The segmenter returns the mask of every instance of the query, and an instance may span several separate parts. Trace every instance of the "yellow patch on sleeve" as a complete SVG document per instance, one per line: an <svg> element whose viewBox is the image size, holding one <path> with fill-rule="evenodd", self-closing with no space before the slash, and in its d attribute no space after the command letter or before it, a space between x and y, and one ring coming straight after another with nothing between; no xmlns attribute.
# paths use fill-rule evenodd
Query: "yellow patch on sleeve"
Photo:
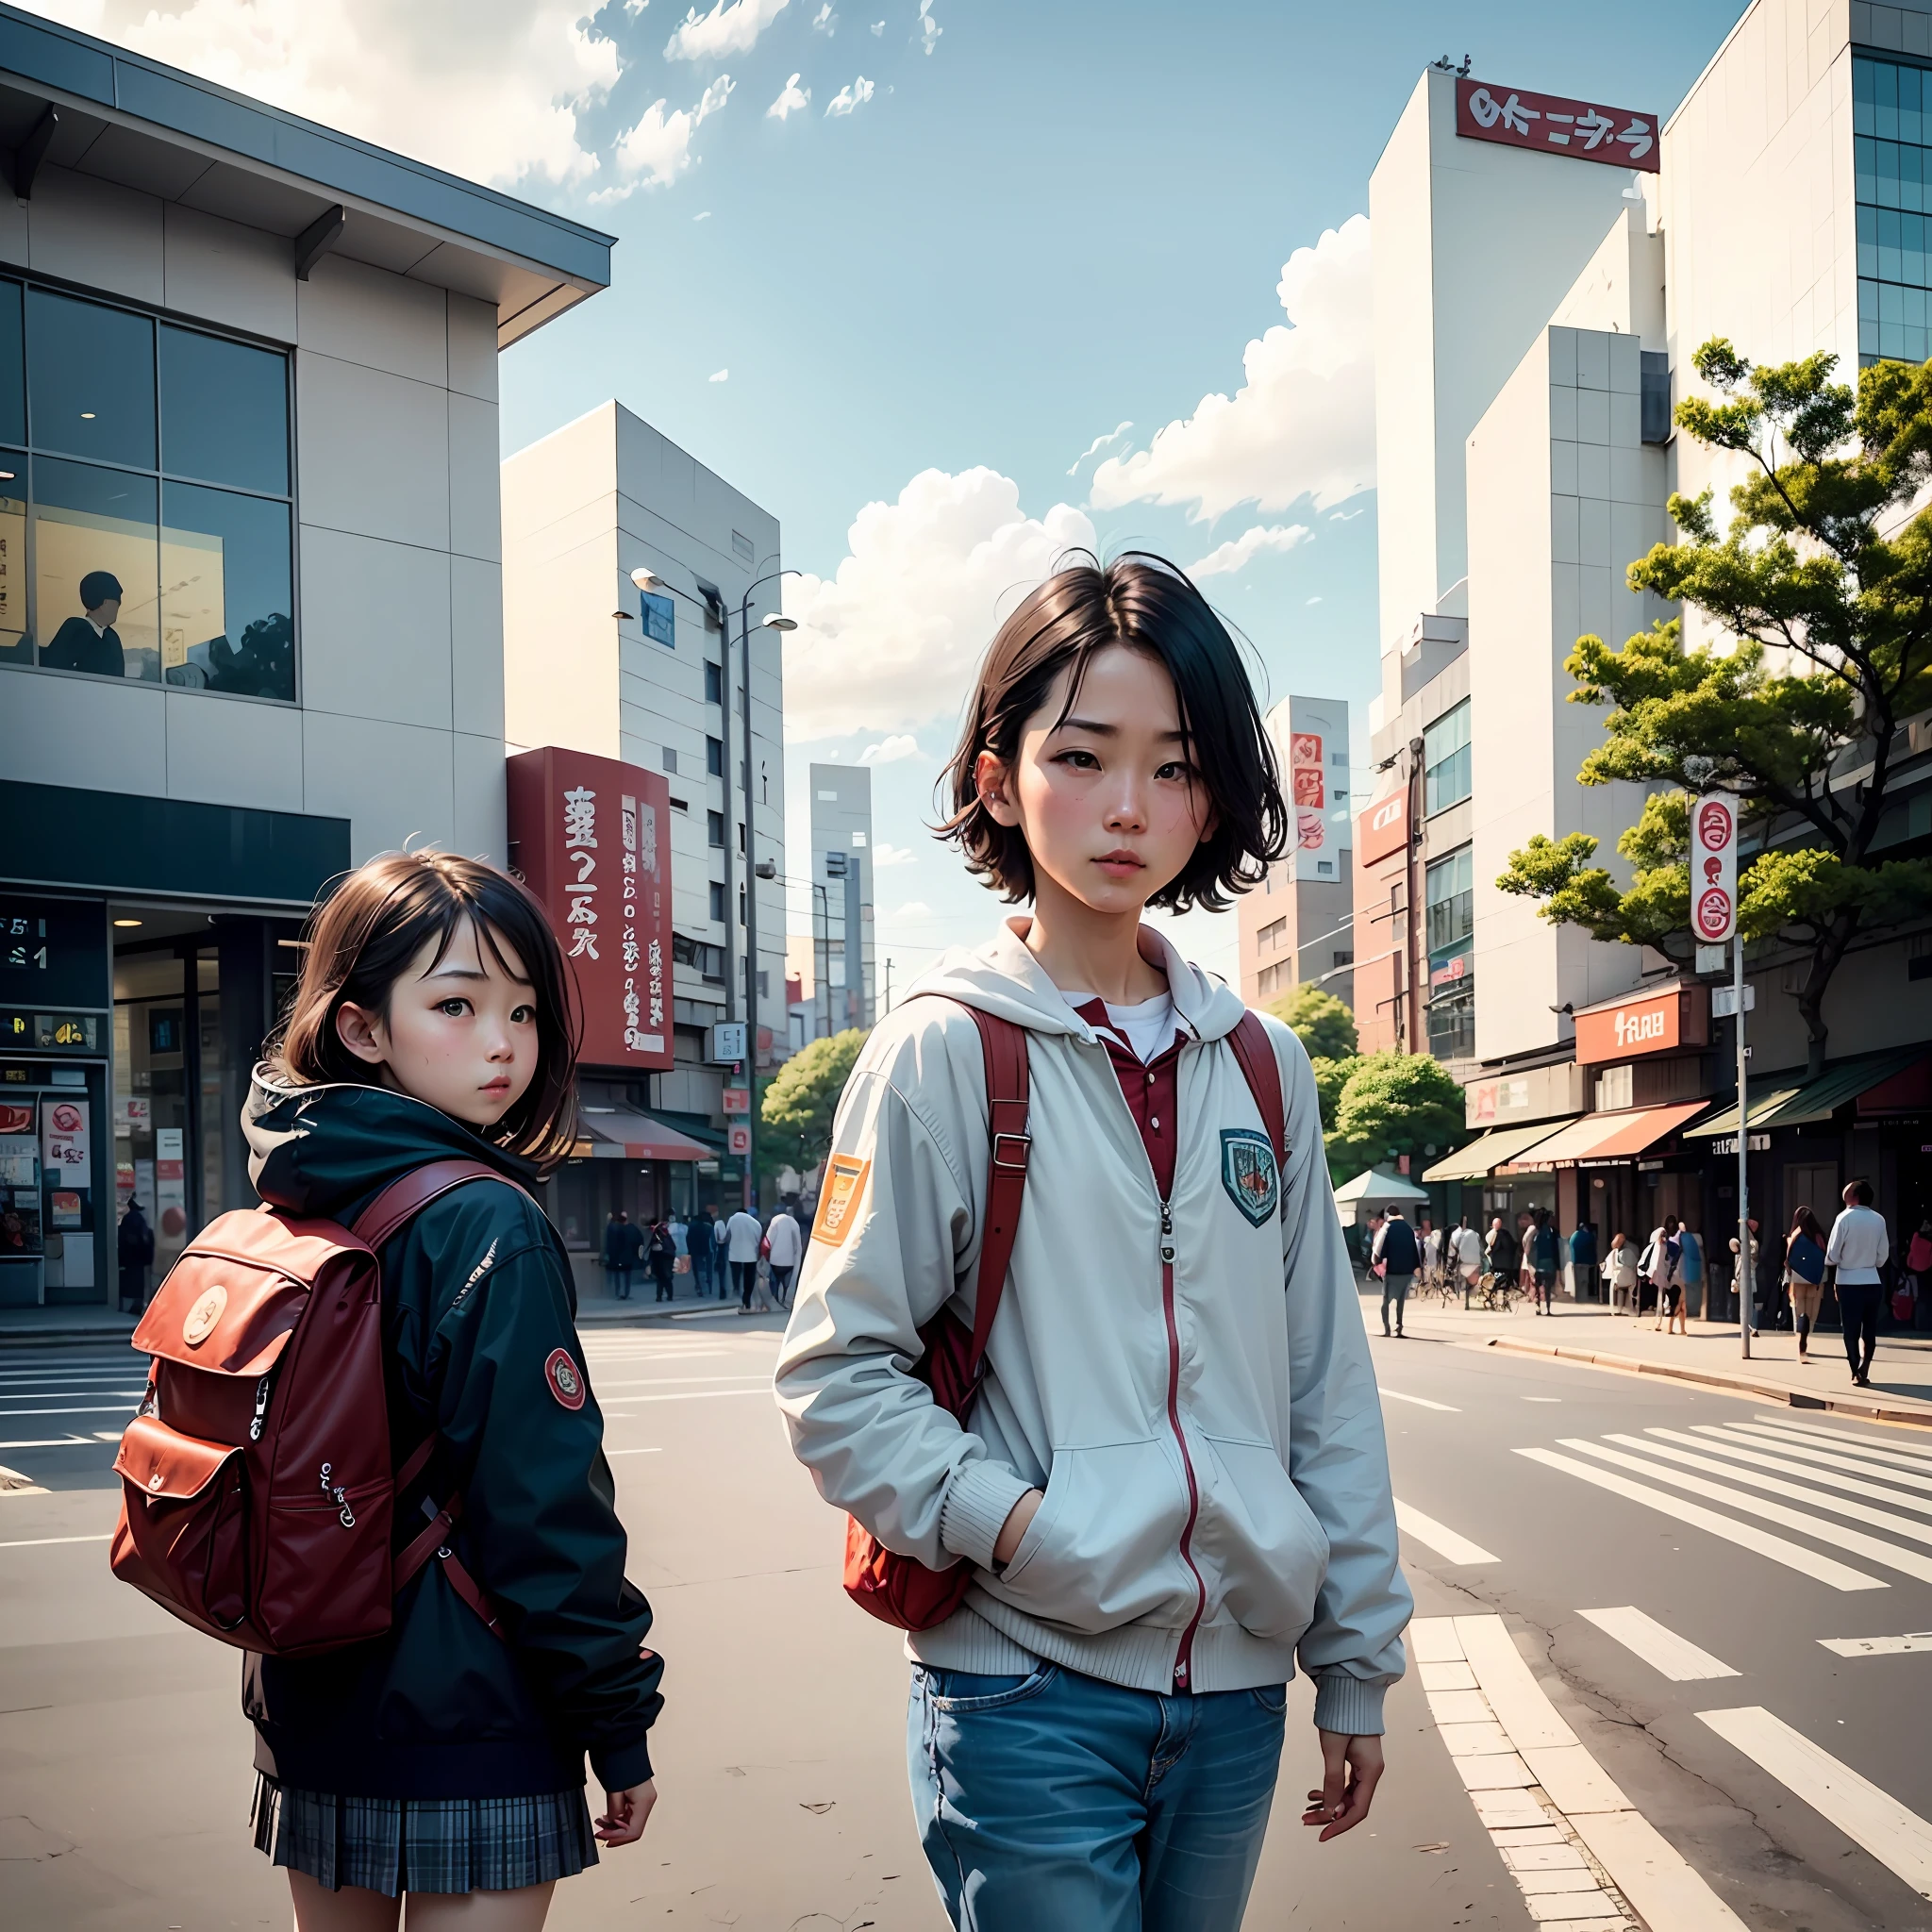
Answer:
<svg viewBox="0 0 1932 1932"><path fill-rule="evenodd" d="M838 1153L829 1158L822 1184L820 1199L811 1238L834 1246L841 1244L857 1221L859 1202L864 1191L872 1162Z"/></svg>

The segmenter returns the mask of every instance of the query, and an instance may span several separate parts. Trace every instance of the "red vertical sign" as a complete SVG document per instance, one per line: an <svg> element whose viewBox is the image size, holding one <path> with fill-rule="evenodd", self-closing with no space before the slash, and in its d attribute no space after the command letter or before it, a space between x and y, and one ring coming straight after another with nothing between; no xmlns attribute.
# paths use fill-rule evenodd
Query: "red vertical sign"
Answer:
<svg viewBox="0 0 1932 1932"><path fill-rule="evenodd" d="M1690 893L1693 929L1699 943L1718 944L1731 938L1736 927L1737 869L1737 802L1727 794L1715 793L1694 798L1691 805L1691 866Z"/></svg>
<svg viewBox="0 0 1932 1932"><path fill-rule="evenodd" d="M615 760L548 746L507 760L507 797L512 860L548 914L578 989L585 1025L581 1058L587 1065L664 1071L673 1065L669 793L662 775Z"/></svg>

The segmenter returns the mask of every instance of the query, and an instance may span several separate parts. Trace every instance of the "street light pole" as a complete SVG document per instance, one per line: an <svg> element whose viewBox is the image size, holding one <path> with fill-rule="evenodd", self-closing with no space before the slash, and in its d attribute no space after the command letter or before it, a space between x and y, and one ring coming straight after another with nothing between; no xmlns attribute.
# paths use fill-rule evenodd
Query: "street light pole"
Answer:
<svg viewBox="0 0 1932 1932"><path fill-rule="evenodd" d="M1740 1225L1739 1309L1740 1352L1743 1358L1751 1358L1751 1291L1755 1283L1749 1214L1748 1183L1748 1104L1744 958L1744 940L1740 929L1733 933L1736 1068L1738 1105L1737 1184Z"/></svg>

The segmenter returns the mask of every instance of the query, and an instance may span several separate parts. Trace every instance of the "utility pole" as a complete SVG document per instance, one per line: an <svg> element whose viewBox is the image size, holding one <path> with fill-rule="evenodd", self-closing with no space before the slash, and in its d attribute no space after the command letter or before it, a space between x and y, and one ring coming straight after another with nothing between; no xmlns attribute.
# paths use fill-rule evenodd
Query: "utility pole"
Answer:
<svg viewBox="0 0 1932 1932"><path fill-rule="evenodd" d="M884 1012L889 1015L891 1008L891 990L892 959L889 957L886 961L886 968L884 992Z"/></svg>
<svg viewBox="0 0 1932 1932"><path fill-rule="evenodd" d="M1740 1356L1751 1358L1751 1333L1752 1290L1755 1280L1749 1216L1747 1072L1749 1050L1746 1044L1744 941L1740 930L1733 933L1736 1064L1738 1101L1737 1179L1740 1240L1739 1288Z"/></svg>

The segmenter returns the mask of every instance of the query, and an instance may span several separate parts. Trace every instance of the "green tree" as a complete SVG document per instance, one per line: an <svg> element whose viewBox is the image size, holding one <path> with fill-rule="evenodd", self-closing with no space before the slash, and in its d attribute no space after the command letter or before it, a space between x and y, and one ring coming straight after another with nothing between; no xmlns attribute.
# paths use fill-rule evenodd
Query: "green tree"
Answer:
<svg viewBox="0 0 1932 1932"><path fill-rule="evenodd" d="M1335 1111L1334 1128L1324 1137L1331 1174L1339 1182L1374 1166L1392 1167L1402 1155L1410 1155L1412 1169L1421 1165L1418 1158L1444 1155L1466 1137L1464 1091L1432 1057L1386 1051L1360 1058L1342 1088Z"/></svg>
<svg viewBox="0 0 1932 1932"><path fill-rule="evenodd" d="M1778 367L1755 367L1715 339L1692 359L1719 401L1694 397L1677 406L1677 425L1699 442L1743 458L1749 474L1731 492L1732 519L1721 532L1708 492L1669 501L1681 538L1629 565L1628 583L1705 613L1724 636L1724 645L1685 650L1677 622L1660 623L1615 651L1591 635L1580 638L1566 665L1576 685L1570 701L1608 708L1605 741L1585 759L1578 781L1589 786L1624 779L1658 787L1617 845L1632 871L1626 887L1595 863L1596 840L1538 836L1511 857L1498 888L1540 901L1542 917L1606 940L1649 945L1687 964L1695 940L1690 928L1690 793L1714 788L1738 800L1743 843L1758 849L1740 871L1739 916L1746 940L1780 941L1805 959L1798 998L1814 1074L1826 1058L1825 993L1841 960L1859 938L1932 908L1932 861L1881 857L1899 829L1896 781L1906 718L1932 704L1932 508L1906 514L1932 479L1932 368L1880 361L1859 372L1857 389L1832 381L1837 358L1824 353Z"/></svg>
<svg viewBox="0 0 1932 1932"><path fill-rule="evenodd" d="M1287 1024L1301 1040L1311 1058L1341 1060L1356 1055L1359 1041L1354 1013L1345 1002L1310 982L1298 985L1265 1009Z"/></svg>
<svg viewBox="0 0 1932 1932"><path fill-rule="evenodd" d="M1363 1063L1363 1057L1352 1053L1341 1058L1311 1057L1311 1067L1315 1078L1322 1124L1324 1131L1332 1130L1341 1093L1349 1078Z"/></svg>
<svg viewBox="0 0 1932 1932"><path fill-rule="evenodd" d="M761 1151L768 1150L774 1165L790 1164L803 1173L822 1163L829 1152L836 1108L866 1036L863 1029L851 1029L812 1041L785 1062L766 1086L760 1098Z"/></svg>

